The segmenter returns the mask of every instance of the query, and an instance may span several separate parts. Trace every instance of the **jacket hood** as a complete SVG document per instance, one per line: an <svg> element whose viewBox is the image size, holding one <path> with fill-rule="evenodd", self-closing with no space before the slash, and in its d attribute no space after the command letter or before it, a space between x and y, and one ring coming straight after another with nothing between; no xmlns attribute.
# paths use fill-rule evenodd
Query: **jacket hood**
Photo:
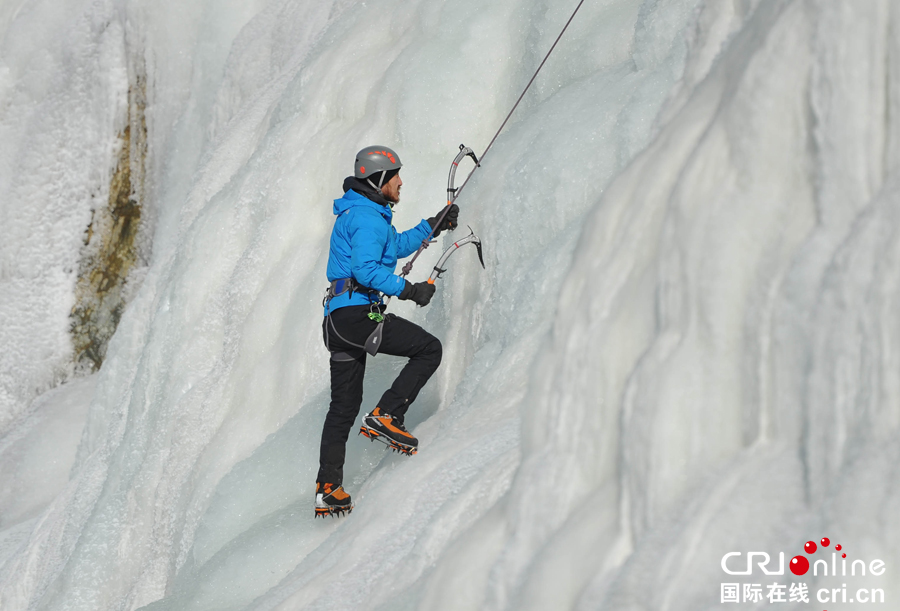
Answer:
<svg viewBox="0 0 900 611"><path fill-rule="evenodd" d="M333 213L339 215L351 208L357 206L369 207L375 210L391 223L392 211L390 207L379 203L367 195L375 196L374 191L368 184L353 177L348 177L344 182L344 189L345 193L342 198L334 200ZM369 188L369 194L362 194L354 187L358 186L354 183L361 183Z"/></svg>
<svg viewBox="0 0 900 611"><path fill-rule="evenodd" d="M373 187L366 181L349 175L344 181L343 186L343 190L345 193L352 190L359 194L376 203L386 207L390 207L390 202L385 198L381 192Z"/></svg>

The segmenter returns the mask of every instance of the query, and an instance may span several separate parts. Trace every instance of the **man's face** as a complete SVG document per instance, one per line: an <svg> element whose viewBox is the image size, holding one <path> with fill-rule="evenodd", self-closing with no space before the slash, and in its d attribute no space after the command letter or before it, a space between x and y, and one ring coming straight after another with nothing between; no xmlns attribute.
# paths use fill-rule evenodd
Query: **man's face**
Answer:
<svg viewBox="0 0 900 611"><path fill-rule="evenodd" d="M403 183L398 172L392 179L382 186L382 193L387 200L393 203L398 203L400 200L400 189Z"/></svg>

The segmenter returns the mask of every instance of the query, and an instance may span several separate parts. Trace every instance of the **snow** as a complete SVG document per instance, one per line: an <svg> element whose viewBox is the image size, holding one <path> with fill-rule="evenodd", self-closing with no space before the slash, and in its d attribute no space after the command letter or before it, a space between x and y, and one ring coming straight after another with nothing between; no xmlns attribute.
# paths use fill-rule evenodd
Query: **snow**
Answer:
<svg viewBox="0 0 900 611"><path fill-rule="evenodd" d="M720 605L721 557L735 550L800 553L806 540L828 536L853 558L884 559L889 571L848 585L884 588L888 609L900 598L891 570L900 560L898 477L900 241L898 153L898 10L888 0L813 4L796 1L608 0L587 2L460 200L461 218L484 240L486 271L471 252L456 255L428 309L394 301L390 309L432 330L444 343L444 361L406 418L421 447L411 459L350 435L345 483L357 507L344 520L315 521L312 506L319 437L330 390L320 315L332 206L357 149L376 143L392 146L404 161L404 191L394 220L402 230L441 209L447 169L461 142L482 151L574 8L574 3L299 0L192 2L117 0L46 2L0 3L0 220L5 232L0 248L0 607L4 609L699 609ZM147 74L147 206L153 255L98 374L80 379L70 367L69 321L78 257L94 198L104 202L135 71ZM364 409L375 401L403 363L380 356L369 361ZM412 279L424 279L442 250L438 244L418 261ZM810 590L841 584L809 575Z"/></svg>

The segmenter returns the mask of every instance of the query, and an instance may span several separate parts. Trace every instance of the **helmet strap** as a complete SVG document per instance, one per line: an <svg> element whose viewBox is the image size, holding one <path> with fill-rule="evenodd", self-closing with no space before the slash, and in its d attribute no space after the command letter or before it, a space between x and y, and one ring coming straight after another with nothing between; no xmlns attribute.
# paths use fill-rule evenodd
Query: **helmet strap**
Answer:
<svg viewBox="0 0 900 611"><path fill-rule="evenodd" d="M381 171L379 180L378 185L375 185L370 178L367 178L367 182L373 187L380 192L386 173L385 171Z"/></svg>

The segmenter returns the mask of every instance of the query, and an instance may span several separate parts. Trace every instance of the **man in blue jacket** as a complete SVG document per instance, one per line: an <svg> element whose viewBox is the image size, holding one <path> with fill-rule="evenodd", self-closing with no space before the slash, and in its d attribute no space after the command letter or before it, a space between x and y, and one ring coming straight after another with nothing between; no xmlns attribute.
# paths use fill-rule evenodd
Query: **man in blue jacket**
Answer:
<svg viewBox="0 0 900 611"><path fill-rule="evenodd" d="M323 428L316 491L316 516L339 515L352 509L350 497L342 487L346 442L362 402L367 340L377 331L381 337L378 353L409 357L409 361L373 411L364 417L360 432L408 455L416 454L418 441L404 428L404 416L421 389L440 364L442 353L440 341L420 327L392 314L384 315L384 296L392 296L424 306L430 303L436 287L426 281L414 284L394 273L398 259L412 255L433 230L433 236L457 226L458 206L452 205L438 224L439 214L399 234L392 225L392 207L399 202L402 183L399 172L402 165L397 154L387 146L372 146L361 150L356 156L354 176L344 179L344 196L334 201L336 219L331 238L327 275L331 283L326 300L323 333L326 346L331 354L331 401Z"/></svg>

